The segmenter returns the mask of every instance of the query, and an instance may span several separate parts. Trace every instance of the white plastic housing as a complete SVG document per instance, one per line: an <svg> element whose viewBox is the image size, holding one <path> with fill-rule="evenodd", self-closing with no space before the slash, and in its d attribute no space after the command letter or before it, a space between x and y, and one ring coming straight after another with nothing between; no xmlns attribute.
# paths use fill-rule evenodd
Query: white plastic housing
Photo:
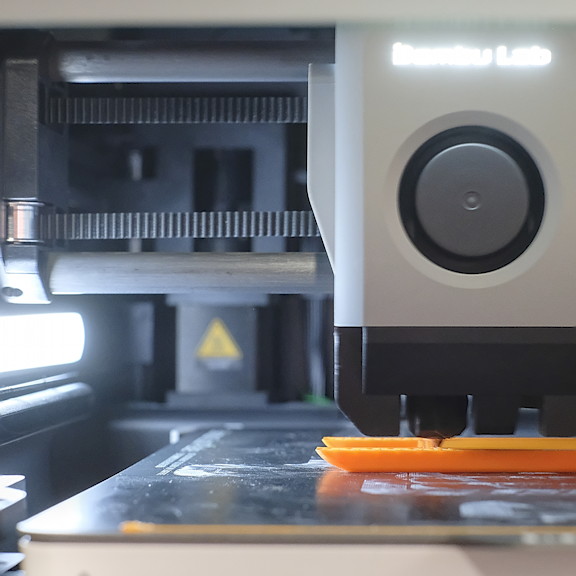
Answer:
<svg viewBox="0 0 576 576"><path fill-rule="evenodd" d="M335 84L336 129L335 320L336 326L572 326L576 324L576 78L576 36L568 27L471 27L352 25L337 28ZM424 257L409 239L399 216L398 189L404 167L415 151L428 139L444 130L465 125L479 125L494 128L514 138L530 153L542 174L546 196L545 214L537 236L528 249L512 263L496 271L482 274L461 274L444 269ZM494 49L494 62L482 65L393 65L392 48L398 42L421 48L455 48ZM544 65L498 65L495 60L496 51L501 45L510 50L537 46L550 51L550 62Z"/></svg>

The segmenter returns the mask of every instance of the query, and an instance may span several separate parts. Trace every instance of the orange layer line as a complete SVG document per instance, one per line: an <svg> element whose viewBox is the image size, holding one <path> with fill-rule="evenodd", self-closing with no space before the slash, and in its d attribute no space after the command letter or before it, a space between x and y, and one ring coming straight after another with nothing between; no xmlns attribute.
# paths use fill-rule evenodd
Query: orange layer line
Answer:
<svg viewBox="0 0 576 576"><path fill-rule="evenodd" d="M434 448L439 446L441 440L415 437L324 437L322 440L327 447L334 448Z"/></svg>

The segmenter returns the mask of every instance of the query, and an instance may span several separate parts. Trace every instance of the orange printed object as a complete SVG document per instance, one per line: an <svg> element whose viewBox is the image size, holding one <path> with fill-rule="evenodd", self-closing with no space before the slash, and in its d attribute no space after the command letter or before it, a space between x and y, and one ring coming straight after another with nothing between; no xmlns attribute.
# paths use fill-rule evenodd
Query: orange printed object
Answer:
<svg viewBox="0 0 576 576"><path fill-rule="evenodd" d="M439 445L443 448L447 448L473 450L483 449L496 450L576 450L576 438L561 438L555 437L535 438L513 437L454 437L442 440Z"/></svg>
<svg viewBox="0 0 576 576"><path fill-rule="evenodd" d="M433 448L439 446L441 440L435 439L412 437L324 437L322 440L325 446L332 448Z"/></svg>
<svg viewBox="0 0 576 576"><path fill-rule="evenodd" d="M450 473L501 472L576 472L576 440L559 438L454 438L443 441L413 438L339 438L329 437L323 440L327 447L317 448L318 454L329 463L349 472L427 472Z"/></svg>

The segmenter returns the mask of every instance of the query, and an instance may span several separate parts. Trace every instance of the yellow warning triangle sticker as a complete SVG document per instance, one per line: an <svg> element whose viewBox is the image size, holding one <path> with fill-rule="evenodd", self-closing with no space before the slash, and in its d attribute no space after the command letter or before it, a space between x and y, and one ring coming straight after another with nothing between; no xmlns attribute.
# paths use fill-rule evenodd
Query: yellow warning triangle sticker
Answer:
<svg viewBox="0 0 576 576"><path fill-rule="evenodd" d="M196 352L197 358L242 358L242 351L223 321L215 317L209 325L201 340Z"/></svg>

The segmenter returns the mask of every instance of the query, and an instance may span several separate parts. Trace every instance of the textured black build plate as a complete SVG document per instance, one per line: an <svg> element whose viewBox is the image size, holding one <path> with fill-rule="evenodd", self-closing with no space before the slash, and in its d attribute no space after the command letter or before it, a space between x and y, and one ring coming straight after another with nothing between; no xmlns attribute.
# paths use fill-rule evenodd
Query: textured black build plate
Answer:
<svg viewBox="0 0 576 576"><path fill-rule="evenodd" d="M316 456L314 450L325 434L341 434L351 430L247 430L222 427L199 431L175 445L169 446L104 482L22 523L19 531L31 536L33 541L151 541L272 542L400 542L557 543L574 544L576 540L576 476L547 474L484 474L464 475L428 474L360 474L343 472L330 467ZM122 523L133 520L178 526L172 534L124 534L121 530Z"/></svg>

